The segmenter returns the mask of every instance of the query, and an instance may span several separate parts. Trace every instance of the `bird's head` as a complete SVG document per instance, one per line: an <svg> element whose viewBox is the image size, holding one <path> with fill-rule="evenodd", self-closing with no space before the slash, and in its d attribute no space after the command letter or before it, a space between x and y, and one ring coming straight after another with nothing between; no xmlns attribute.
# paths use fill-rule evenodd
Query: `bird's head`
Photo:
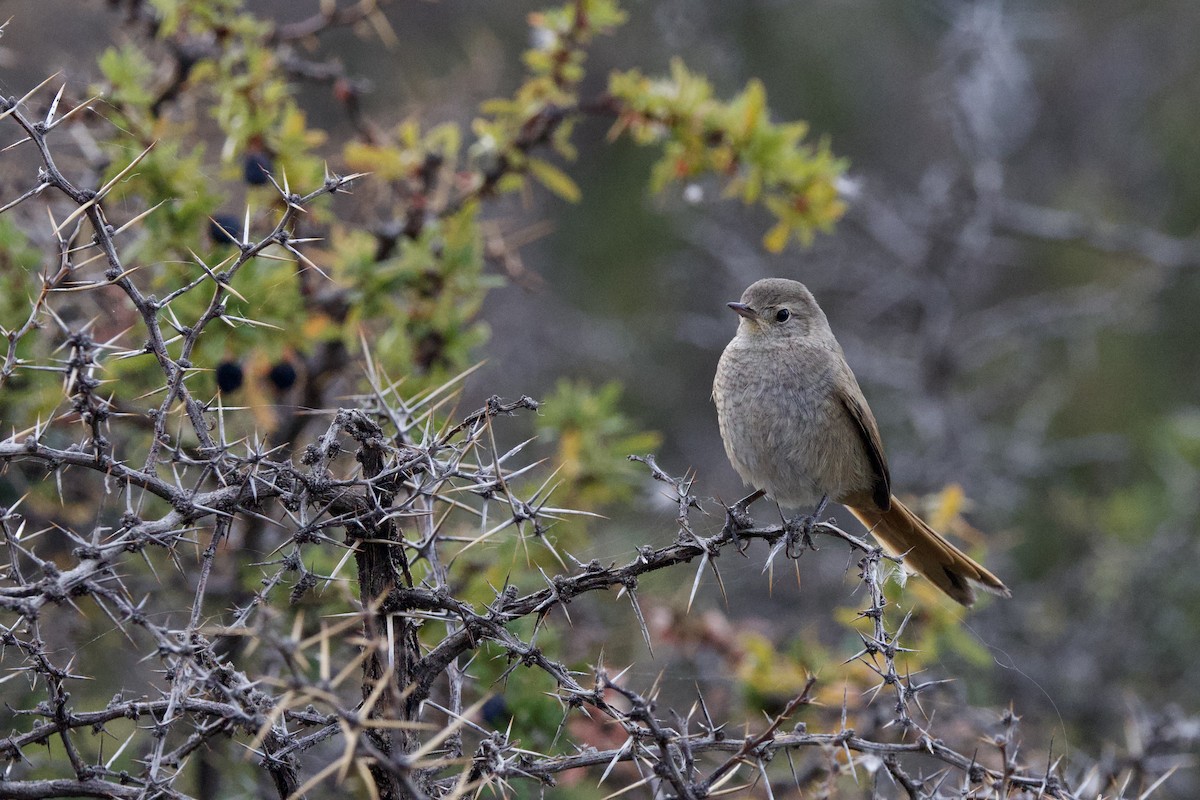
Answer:
<svg viewBox="0 0 1200 800"><path fill-rule="evenodd" d="M793 280L778 278L770 278L757 281L745 290L740 301L726 304L740 316L738 336L766 337L773 339L790 339L809 336L816 332L828 331L828 323L810 291L802 284Z"/></svg>

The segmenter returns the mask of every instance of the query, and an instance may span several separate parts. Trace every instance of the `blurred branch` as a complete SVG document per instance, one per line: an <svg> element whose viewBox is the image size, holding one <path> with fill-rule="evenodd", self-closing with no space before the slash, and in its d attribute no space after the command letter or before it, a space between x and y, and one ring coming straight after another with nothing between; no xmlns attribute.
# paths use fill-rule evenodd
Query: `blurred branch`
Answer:
<svg viewBox="0 0 1200 800"><path fill-rule="evenodd" d="M391 30L381 10L388 0L359 0L348 5L339 7L336 0L322 0L321 8L317 13L298 21L277 26L272 32L269 38L270 42L288 42L314 37L334 28L352 26L368 21L378 30Z"/></svg>
<svg viewBox="0 0 1200 800"><path fill-rule="evenodd" d="M1100 252L1117 254L1126 253L1135 255L1153 264L1170 269L1182 269L1200 265L1200 240L1176 238L1146 227L1102 221L1080 213L1034 205L1007 199L995 207L996 225L999 230L1046 241L1081 243Z"/></svg>

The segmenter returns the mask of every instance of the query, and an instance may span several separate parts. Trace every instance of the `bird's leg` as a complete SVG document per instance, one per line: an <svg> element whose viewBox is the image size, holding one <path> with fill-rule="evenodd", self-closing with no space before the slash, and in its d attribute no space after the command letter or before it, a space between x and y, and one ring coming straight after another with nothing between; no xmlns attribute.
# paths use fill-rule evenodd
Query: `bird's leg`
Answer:
<svg viewBox="0 0 1200 800"><path fill-rule="evenodd" d="M727 514L727 523L735 546L741 555L745 555L745 551L741 541L738 536L738 531L752 527L753 521L748 512L748 506L765 495L765 491L757 490L731 506L726 508Z"/></svg>
<svg viewBox="0 0 1200 800"><path fill-rule="evenodd" d="M825 493L821 498L809 519L811 520L812 524L815 524L820 516L824 513L829 501L829 496Z"/></svg>
<svg viewBox="0 0 1200 800"><path fill-rule="evenodd" d="M788 556L795 558L806 549L817 550L812 538L812 533L828 504L829 496L824 494L811 514L798 516L785 521L784 528L788 543ZM796 543L797 535L799 539L799 549L793 556L793 547Z"/></svg>

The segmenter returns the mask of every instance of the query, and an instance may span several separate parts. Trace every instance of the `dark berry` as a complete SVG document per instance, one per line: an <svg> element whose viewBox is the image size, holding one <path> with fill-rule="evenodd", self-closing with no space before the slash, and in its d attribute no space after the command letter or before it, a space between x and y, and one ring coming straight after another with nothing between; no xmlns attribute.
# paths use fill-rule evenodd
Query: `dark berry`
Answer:
<svg viewBox="0 0 1200 800"><path fill-rule="evenodd" d="M229 360L222 362L217 366L215 371L217 386L223 392L234 392L242 386L244 379L244 372L242 366L236 361Z"/></svg>
<svg viewBox="0 0 1200 800"><path fill-rule="evenodd" d="M230 244L239 245L239 230L241 226L239 220L231 215L216 215L210 219L209 235L214 244L219 245Z"/></svg>
<svg viewBox="0 0 1200 800"><path fill-rule="evenodd" d="M297 377L297 372L294 366L288 360L282 360L271 367L267 375L268 380L280 391L285 391L289 389L296 383Z"/></svg>
<svg viewBox="0 0 1200 800"><path fill-rule="evenodd" d="M495 728L507 728L513 716L503 696L497 695L486 700L481 709L481 715L485 723Z"/></svg>
<svg viewBox="0 0 1200 800"><path fill-rule="evenodd" d="M245 182L252 185L264 185L268 183L270 174L274 171L273 162L269 154L260 151L246 153L243 162L243 174Z"/></svg>

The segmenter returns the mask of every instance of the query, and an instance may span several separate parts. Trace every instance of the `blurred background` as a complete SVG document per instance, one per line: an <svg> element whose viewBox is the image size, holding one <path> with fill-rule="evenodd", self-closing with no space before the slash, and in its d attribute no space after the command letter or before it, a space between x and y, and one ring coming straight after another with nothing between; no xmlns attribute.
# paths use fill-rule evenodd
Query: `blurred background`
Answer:
<svg viewBox="0 0 1200 800"><path fill-rule="evenodd" d="M525 278L488 293L481 315L493 331L463 400L471 408L489 394L546 396L562 378L623 384L622 408L640 427L660 431L659 463L672 475L694 470L700 493L734 501L745 492L724 457L709 396L714 365L736 322L725 306L756 278L781 275L807 283L822 304L879 421L898 494L923 497L961 486L971 524L985 534L988 566L1013 588L1013 600L988 602L962 623L977 658L948 648L946 670L962 677L961 698L980 705L1012 706L1026 721L1031 745L1098 752L1103 741L1121 741L1131 715L1177 743L1200 738L1200 578L1200 323L1200 47L1200 4L1187 0L1067 3L846 0L714 2L630 0L628 24L590 49L587 96L602 93L608 70L635 66L653 75L679 55L727 97L757 76L777 119L805 119L851 165L842 189L851 209L832 234L772 256L761 247L768 215L722 198L719 184L702 182L652 197L645 186L652 153L606 139L608 121L587 122L575 135L580 158L567 168L583 190L577 205L538 194L492 212L513 243ZM533 3L447 0L388 5L394 46L339 29L321 39L320 51L371 82L361 102L367 117L386 127L408 118L469 123L481 102L519 84ZM4 0L1 16L14 18L0 43L0 92L19 96L57 69L80 86L95 80L95 57L122 36L120 4L66 0ZM763 553L722 564L729 602L706 581L688 619L735 621L784 640L795 630L817 626L848 599L845 556L831 545L805 558L802 582L777 579L772 591L760 573ZM667 544L674 536L674 514L647 479L646 504L594 527L578 558L623 558L634 544ZM355 134L328 88L299 87L299 102L334 144ZM315 2L247 2L275 20L308 16ZM657 586L681 608L690 588L690 573ZM699 660L675 678L689 687L715 668ZM1195 775L1186 770L1166 796L1194 796ZM662 667L641 655L634 673L650 682ZM754 512L766 520L776 512L764 502Z"/></svg>

